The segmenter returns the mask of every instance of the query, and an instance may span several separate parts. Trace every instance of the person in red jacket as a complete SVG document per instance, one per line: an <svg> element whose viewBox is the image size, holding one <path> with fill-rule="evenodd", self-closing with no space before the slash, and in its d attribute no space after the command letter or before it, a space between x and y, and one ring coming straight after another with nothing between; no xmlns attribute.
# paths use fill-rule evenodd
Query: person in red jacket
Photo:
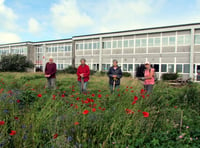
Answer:
<svg viewBox="0 0 200 148"><path fill-rule="evenodd" d="M89 66L85 64L86 60L83 58L80 60L81 64L78 68L77 71L78 80L78 84L80 88L80 93L86 93L87 91L87 86L89 78L90 72Z"/></svg>
<svg viewBox="0 0 200 148"><path fill-rule="evenodd" d="M56 74L57 68L56 70L56 65L53 61L53 59L51 56L49 59L49 62L46 63L45 70L45 77L47 78L48 88L51 89L51 88L55 89L56 87Z"/></svg>

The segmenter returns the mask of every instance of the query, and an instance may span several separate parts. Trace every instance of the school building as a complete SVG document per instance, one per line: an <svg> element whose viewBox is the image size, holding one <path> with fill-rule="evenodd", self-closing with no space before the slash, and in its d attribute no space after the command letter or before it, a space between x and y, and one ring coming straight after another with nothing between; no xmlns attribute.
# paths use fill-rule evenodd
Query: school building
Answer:
<svg viewBox="0 0 200 148"><path fill-rule="evenodd" d="M70 65L78 66L80 62L80 59L84 57L92 70L105 71L112 65L112 59L117 59L123 71L132 73L134 76L135 69L146 61L149 61L156 70L158 76L160 76L164 73L173 72L177 72L185 78L191 78L195 81L200 81L200 23L193 24L187 24L170 26L166 26L122 31L76 36L68 39L54 40L35 42L24 42L5 44L0 44L0 55L13 54L22 54L27 56L35 65L35 69L38 68L44 69L45 64L50 56L53 56L59 70L66 68Z"/></svg>

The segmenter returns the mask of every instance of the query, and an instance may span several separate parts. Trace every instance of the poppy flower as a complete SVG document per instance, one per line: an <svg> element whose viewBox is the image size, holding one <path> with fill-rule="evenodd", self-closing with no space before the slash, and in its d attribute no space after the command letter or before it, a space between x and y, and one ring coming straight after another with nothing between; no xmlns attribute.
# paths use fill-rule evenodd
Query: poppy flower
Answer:
<svg viewBox="0 0 200 148"><path fill-rule="evenodd" d="M128 89L125 90L128 91Z"/></svg>
<svg viewBox="0 0 200 148"><path fill-rule="evenodd" d="M130 88L128 86L125 88Z"/></svg>
<svg viewBox="0 0 200 148"><path fill-rule="evenodd" d="M103 96L100 94L99 93L98 98L101 98Z"/></svg>
<svg viewBox="0 0 200 148"><path fill-rule="evenodd" d="M72 91L75 91L73 88Z"/></svg>
<svg viewBox="0 0 200 148"><path fill-rule="evenodd" d="M103 108L102 111L105 111L105 108Z"/></svg>
<svg viewBox="0 0 200 148"><path fill-rule="evenodd" d="M54 134L53 139L56 139L58 136L58 134Z"/></svg>
<svg viewBox="0 0 200 148"><path fill-rule="evenodd" d="M141 95L143 99L145 99L145 95Z"/></svg>
<svg viewBox="0 0 200 148"><path fill-rule="evenodd" d="M10 135L12 136L16 134L16 131L12 130L11 131Z"/></svg>
<svg viewBox="0 0 200 148"><path fill-rule="evenodd" d="M38 94L37 97L42 97L42 95L40 94Z"/></svg>
<svg viewBox="0 0 200 148"><path fill-rule="evenodd" d="M20 103L20 100L18 98L17 103Z"/></svg>
<svg viewBox="0 0 200 148"><path fill-rule="evenodd" d="M92 108L92 112L95 112L96 110L96 108Z"/></svg>
<svg viewBox="0 0 200 148"><path fill-rule="evenodd" d="M141 89L140 93L143 94L145 93L145 90L143 89Z"/></svg>
<svg viewBox="0 0 200 148"><path fill-rule="evenodd" d="M0 125L4 125L5 123L5 121L0 121Z"/></svg>
<svg viewBox="0 0 200 148"><path fill-rule="evenodd" d="M2 93L4 89L2 87L0 90L0 93Z"/></svg>
<svg viewBox="0 0 200 148"><path fill-rule="evenodd" d="M177 106L174 106L174 108L177 108Z"/></svg>
<svg viewBox="0 0 200 148"><path fill-rule="evenodd" d="M117 95L120 96L120 94Z"/></svg>
<svg viewBox="0 0 200 148"><path fill-rule="evenodd" d="M80 98L78 97L76 98L77 102Z"/></svg>
<svg viewBox="0 0 200 148"><path fill-rule="evenodd" d="M61 97L65 97L64 93L63 95L62 93Z"/></svg>
<svg viewBox="0 0 200 148"><path fill-rule="evenodd" d="M75 122L74 125L79 125L79 122Z"/></svg>
<svg viewBox="0 0 200 148"><path fill-rule="evenodd" d="M137 102L135 101L133 101L132 104L133 105Z"/></svg>
<svg viewBox="0 0 200 148"><path fill-rule="evenodd" d="M93 107L96 107L97 105L98 104L93 104Z"/></svg>
<svg viewBox="0 0 200 148"><path fill-rule="evenodd" d="M18 117L14 117L15 121L16 120L20 119Z"/></svg>
<svg viewBox="0 0 200 148"><path fill-rule="evenodd" d="M78 109L78 105L76 104L75 103L75 108Z"/></svg>
<svg viewBox="0 0 200 148"><path fill-rule="evenodd" d="M88 110L84 110L83 113L84 114L88 114L90 112Z"/></svg>
<svg viewBox="0 0 200 148"><path fill-rule="evenodd" d="M132 94L134 91L135 90L131 90Z"/></svg>
<svg viewBox="0 0 200 148"><path fill-rule="evenodd" d="M134 101L137 101L138 99L138 97L136 96L134 96Z"/></svg>
<svg viewBox="0 0 200 148"><path fill-rule="evenodd" d="M130 87L131 90L133 87Z"/></svg>
<svg viewBox="0 0 200 148"><path fill-rule="evenodd" d="M101 90L98 90L98 92L101 92Z"/></svg>
<svg viewBox="0 0 200 148"><path fill-rule="evenodd" d="M143 116L145 117L149 117L149 113L147 112L143 112Z"/></svg>
<svg viewBox="0 0 200 148"><path fill-rule="evenodd" d="M101 109L103 108L99 107L97 108Z"/></svg>
<svg viewBox="0 0 200 148"><path fill-rule="evenodd" d="M92 97L95 97L95 94L92 94Z"/></svg>

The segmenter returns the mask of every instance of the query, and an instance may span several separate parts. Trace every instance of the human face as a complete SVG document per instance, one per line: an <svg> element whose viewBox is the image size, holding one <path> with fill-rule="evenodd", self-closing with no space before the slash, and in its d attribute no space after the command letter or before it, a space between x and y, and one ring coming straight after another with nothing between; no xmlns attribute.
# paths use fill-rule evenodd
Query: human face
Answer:
<svg viewBox="0 0 200 148"><path fill-rule="evenodd" d="M118 64L115 60L113 63L114 68L115 67L117 67L117 63Z"/></svg>
<svg viewBox="0 0 200 148"><path fill-rule="evenodd" d="M145 68L148 69L150 69L150 64L145 64Z"/></svg>
<svg viewBox="0 0 200 148"><path fill-rule="evenodd" d="M53 64L53 59L51 57L49 60L50 65L52 62Z"/></svg>
<svg viewBox="0 0 200 148"><path fill-rule="evenodd" d="M83 60L81 60L81 65L85 65L85 61Z"/></svg>

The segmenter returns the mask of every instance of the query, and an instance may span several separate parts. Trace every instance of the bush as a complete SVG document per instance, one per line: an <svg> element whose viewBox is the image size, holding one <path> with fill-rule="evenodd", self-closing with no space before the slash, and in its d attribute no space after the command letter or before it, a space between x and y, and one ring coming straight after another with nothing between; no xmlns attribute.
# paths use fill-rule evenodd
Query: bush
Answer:
<svg viewBox="0 0 200 148"><path fill-rule="evenodd" d="M8 55L2 56L2 58L0 62L0 64L2 67L1 66L2 70L3 71L18 72L24 72L28 69L26 68L33 68L34 66L34 65L31 61L27 60L26 56L17 54L13 54L15 55Z"/></svg>
<svg viewBox="0 0 200 148"><path fill-rule="evenodd" d="M163 74L161 78L163 79L161 80L176 80L178 77L178 73L167 73Z"/></svg>
<svg viewBox="0 0 200 148"><path fill-rule="evenodd" d="M131 77L131 73L125 72L123 72L123 77Z"/></svg>

